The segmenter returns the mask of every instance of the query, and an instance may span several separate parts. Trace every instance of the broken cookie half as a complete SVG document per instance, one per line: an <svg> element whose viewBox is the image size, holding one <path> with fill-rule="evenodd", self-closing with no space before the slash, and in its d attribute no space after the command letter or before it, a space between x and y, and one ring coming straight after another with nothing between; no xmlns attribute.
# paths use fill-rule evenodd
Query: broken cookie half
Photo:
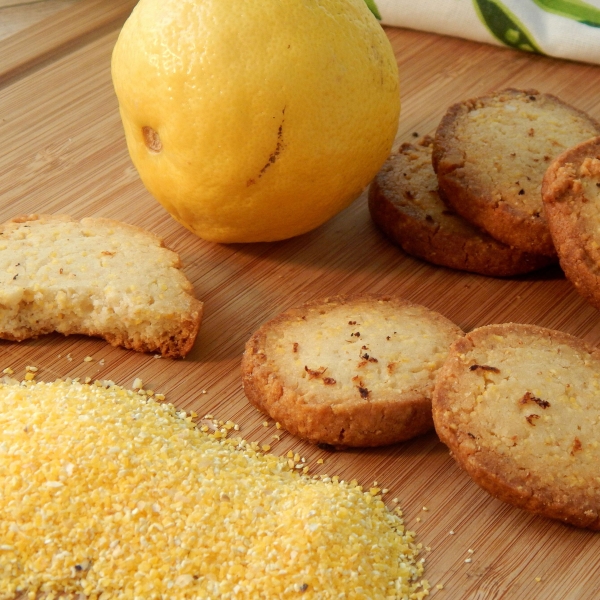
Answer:
<svg viewBox="0 0 600 600"><path fill-rule="evenodd" d="M100 218L85 218L79 221L65 215L30 215L15 218L0 225L0 338L16 342L52 332L98 336L114 345L145 352L155 352L167 357L184 357L192 348L201 322L203 304L193 296L193 285L182 272L179 256L165 247L163 241L152 233L118 221Z"/></svg>

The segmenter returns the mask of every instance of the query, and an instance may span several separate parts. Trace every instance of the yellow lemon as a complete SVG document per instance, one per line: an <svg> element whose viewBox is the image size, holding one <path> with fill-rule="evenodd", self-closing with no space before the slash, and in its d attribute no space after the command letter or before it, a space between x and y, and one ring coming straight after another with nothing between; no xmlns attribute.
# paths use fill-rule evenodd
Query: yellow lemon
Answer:
<svg viewBox="0 0 600 600"><path fill-rule="evenodd" d="M315 228L350 204L370 181L389 154L396 132L400 107L397 66L388 38L362 0L140 0L121 32L112 56L112 74L130 155L147 189L178 221L204 239L220 242L272 241L294 236Z"/></svg>

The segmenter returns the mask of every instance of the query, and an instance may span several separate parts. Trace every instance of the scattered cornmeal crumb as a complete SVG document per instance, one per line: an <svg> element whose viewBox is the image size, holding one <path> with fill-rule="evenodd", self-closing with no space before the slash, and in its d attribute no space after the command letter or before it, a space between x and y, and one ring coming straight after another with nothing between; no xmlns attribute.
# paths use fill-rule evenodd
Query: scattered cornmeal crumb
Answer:
<svg viewBox="0 0 600 600"><path fill-rule="evenodd" d="M541 583L541 577L537 577L536 576L535 581L539 583L540 581Z"/></svg>
<svg viewBox="0 0 600 600"><path fill-rule="evenodd" d="M224 599L287 598L350 599L423 599L430 588L423 576L423 565L413 533L406 531L401 519L387 509L381 499L355 485L333 479L313 479L288 468L286 459L259 452L258 444L201 433L184 411L120 387L61 381L51 383L33 382L0 386L0 554L0 598L11 598L22 592L50 594L68 593L103 599L216 598Z"/></svg>
<svg viewBox="0 0 600 600"><path fill-rule="evenodd" d="M439 591L440 590L444 589L444 588L443 584L437 584L436 587Z"/></svg>

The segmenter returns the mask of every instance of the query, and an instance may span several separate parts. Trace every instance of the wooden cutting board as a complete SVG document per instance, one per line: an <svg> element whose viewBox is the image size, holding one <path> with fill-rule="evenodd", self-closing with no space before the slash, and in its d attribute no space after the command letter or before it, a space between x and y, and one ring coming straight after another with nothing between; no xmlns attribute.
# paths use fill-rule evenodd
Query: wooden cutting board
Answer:
<svg viewBox="0 0 600 600"><path fill-rule="evenodd" d="M110 57L120 26L135 2L128 0L83 0L73 7L0 43L0 220L22 213L45 212L117 218L155 232L180 253L198 297L205 302L205 319L193 352L183 361L164 360L111 347L99 340L53 336L17 344L0 341L0 368L11 366L22 377L26 364L39 367L39 379L74 376L110 379L129 388L136 376L179 406L240 423L245 438L271 444L276 455L293 450L306 458L312 473L336 474L369 485L375 480L390 490L385 499L399 498L408 527L417 532L434 598L587 599L600 598L600 536L522 512L490 497L461 472L433 433L397 446L372 450L328 453L285 434L276 442L274 424L248 405L241 388L239 367L245 341L262 322L295 304L324 295L361 292L397 294L439 311L466 330L489 323L515 321L559 329L582 337L593 344L600 343L600 314L577 295L557 267L528 276L498 280L432 266L407 256L386 241L370 222L364 195L340 215L313 232L284 242L247 245L218 245L202 241L175 222L145 190L128 156L110 76ZM448 105L456 101L508 85L549 91L600 119L600 67L567 62L399 28L386 30L398 57L404 109L396 142L433 131Z"/></svg>

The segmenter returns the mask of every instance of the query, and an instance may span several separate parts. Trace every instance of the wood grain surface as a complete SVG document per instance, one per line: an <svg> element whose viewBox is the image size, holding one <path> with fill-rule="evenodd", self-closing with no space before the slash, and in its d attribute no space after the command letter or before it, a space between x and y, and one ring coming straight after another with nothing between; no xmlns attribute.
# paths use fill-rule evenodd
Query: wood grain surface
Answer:
<svg viewBox="0 0 600 600"><path fill-rule="evenodd" d="M4 40L0 54L0 85L21 74L56 59L79 46L122 24L136 3L136 0L78 0L76 4L71 1L69 9L56 12L49 18L41 20ZM19 27L23 26L23 21L30 13L29 9L37 6L56 9L51 3L42 2L29 5L23 4L13 6L14 10L19 10L20 18L14 21Z"/></svg>
<svg viewBox="0 0 600 600"><path fill-rule="evenodd" d="M383 238L370 221L364 194L349 208L317 230L286 242L245 245L218 245L202 241L174 221L145 190L128 156L110 76L110 56L120 25L134 2L82 0L75 11L61 13L0 43L0 220L22 213L44 212L116 218L148 229L164 238L167 244L180 253L198 297L205 302L205 319L194 349L184 361L167 360L110 347L100 340L52 335L19 344L0 341L0 368L11 366L22 377L26 364L39 367L38 379L75 376L109 379L129 388L136 376L179 406L240 423L245 438L271 444L276 455L292 449L306 458L312 473L335 474L370 485L375 480L390 490L385 499L399 498L408 524L422 545L432 597L448 599L600 599L600 536L525 513L491 498L461 472L433 433L395 447L328 453L285 434L274 441L275 425L246 403L238 371L245 342L261 323L294 304L325 295L360 292L397 294L439 311L466 330L493 322L525 322L567 331L597 345L600 341L600 314L579 297L556 266L522 278L493 279L432 266L407 256ZM399 62L403 107L397 143L434 130L447 107L455 101L507 86L534 88L555 94L600 119L600 67L561 61L450 38L399 29L387 29ZM31 39L40 50L32 54Z"/></svg>
<svg viewBox="0 0 600 600"><path fill-rule="evenodd" d="M80 0L0 0L0 40L8 37L34 24L47 18L56 13L67 9Z"/></svg>

